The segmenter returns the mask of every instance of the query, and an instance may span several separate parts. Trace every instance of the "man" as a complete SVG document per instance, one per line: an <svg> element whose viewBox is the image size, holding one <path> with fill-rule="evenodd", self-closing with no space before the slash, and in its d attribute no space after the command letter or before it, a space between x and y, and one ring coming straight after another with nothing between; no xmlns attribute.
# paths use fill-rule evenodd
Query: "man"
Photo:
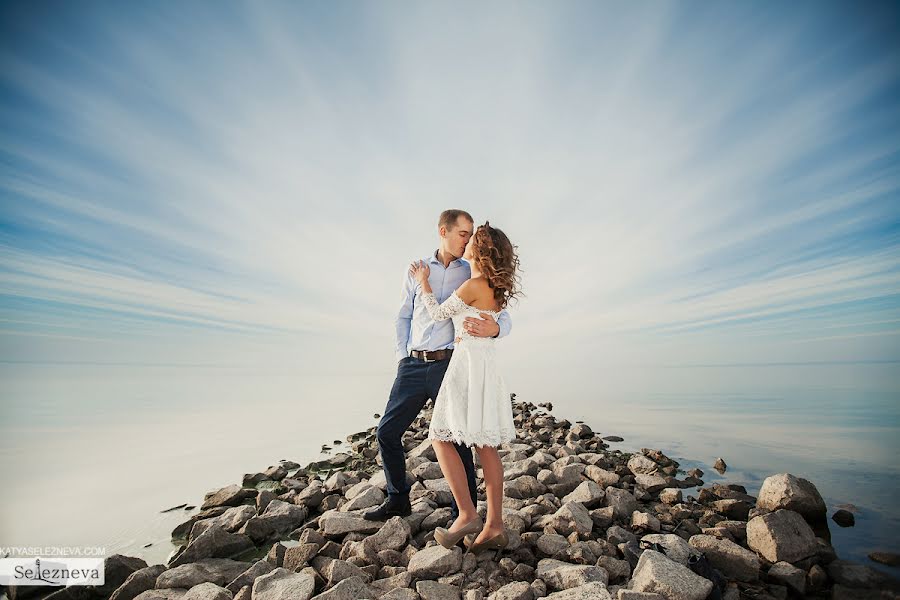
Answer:
<svg viewBox="0 0 900 600"><path fill-rule="evenodd" d="M384 414L377 427L377 437L387 483L388 497L382 505L364 514L365 519L380 520L397 515L404 516L411 513L402 436L418 415L428 399L436 398L452 354L455 335L452 320L436 322L431 318L424 304L416 301L417 284L407 272L402 283L402 303L396 322L398 370ZM438 226L440 246L432 256L423 259L430 267L429 282L439 302L444 302L463 283L471 277L471 266L461 258L474 229L474 223L470 214L461 210L446 210L440 216ZM503 311L496 322L490 314L480 313L481 319L470 317L465 320L466 331L477 337L499 337L507 335L511 329L511 321L507 312ZM473 503L477 504L475 469L471 449L463 445L455 445L466 472ZM454 499L452 507L453 519L459 514Z"/></svg>

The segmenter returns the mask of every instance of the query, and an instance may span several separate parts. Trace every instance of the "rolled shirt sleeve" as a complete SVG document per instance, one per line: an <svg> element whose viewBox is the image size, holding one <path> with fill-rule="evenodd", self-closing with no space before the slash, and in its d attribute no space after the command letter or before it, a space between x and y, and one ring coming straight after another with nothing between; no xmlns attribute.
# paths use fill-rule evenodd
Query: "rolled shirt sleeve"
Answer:
<svg viewBox="0 0 900 600"><path fill-rule="evenodd" d="M512 324L511 318L508 312L504 309L498 316L497 320L499 327L499 332L497 337L500 338L504 337L511 332Z"/></svg>
<svg viewBox="0 0 900 600"><path fill-rule="evenodd" d="M401 288L401 305L395 321L396 339L395 353L397 362L410 355L408 348L411 330L411 325L413 313L413 301L415 294L415 289L412 278L407 271L404 273L404 277Z"/></svg>

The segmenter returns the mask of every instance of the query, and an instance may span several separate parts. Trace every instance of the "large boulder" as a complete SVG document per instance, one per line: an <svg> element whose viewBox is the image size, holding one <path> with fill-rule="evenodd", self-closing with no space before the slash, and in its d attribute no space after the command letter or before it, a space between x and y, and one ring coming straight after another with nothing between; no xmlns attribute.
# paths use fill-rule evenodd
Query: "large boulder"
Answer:
<svg viewBox="0 0 900 600"><path fill-rule="evenodd" d="M315 589L315 577L308 572L294 573L282 568L278 568L257 578L254 582L252 588L252 600L308 600L313 596Z"/></svg>
<svg viewBox="0 0 900 600"><path fill-rule="evenodd" d="M553 559L543 559L538 562L536 577L545 581L547 585L556 590L561 590L578 587L593 582L600 582L605 586L609 579L607 571L601 567L588 565L577 565Z"/></svg>
<svg viewBox="0 0 900 600"><path fill-rule="evenodd" d="M544 600L612 600L612 597L604 584L600 582L592 582L581 586L565 590L552 593L545 597Z"/></svg>
<svg viewBox="0 0 900 600"><path fill-rule="evenodd" d="M633 574L629 588L634 591L659 593L667 600L705 600L714 586L712 582L696 574L688 568L653 550L645 550L641 554Z"/></svg>
<svg viewBox="0 0 900 600"><path fill-rule="evenodd" d="M253 541L246 535L239 533L232 533L225 531L220 525L213 525L198 536L190 541L186 548L172 559L169 563L168 567L175 567L194 562L207 558L228 558L254 547Z"/></svg>
<svg viewBox="0 0 900 600"><path fill-rule="evenodd" d="M213 507L222 506L236 506L241 504L245 498L255 497L258 492L254 489L244 488L238 484L234 484L206 494L200 510L205 510Z"/></svg>
<svg viewBox="0 0 900 600"><path fill-rule="evenodd" d="M350 533L374 533L380 529L383 524L382 522L368 520L363 517L361 512L357 513L353 512L344 512L336 510L324 512L319 519L319 525L325 535L332 536L338 536Z"/></svg>
<svg viewBox="0 0 900 600"><path fill-rule="evenodd" d="M460 570L462 563L462 552L460 548L447 549L439 545L427 547L416 552L409 560L408 571L414 578L423 579L434 579L454 573Z"/></svg>
<svg viewBox="0 0 900 600"><path fill-rule="evenodd" d="M222 558L209 558L178 566L162 572L156 579L155 588L159 589L168 588L191 588L202 583L212 583L218 586L224 586L232 581L249 568L251 563Z"/></svg>
<svg viewBox="0 0 900 600"><path fill-rule="evenodd" d="M721 539L708 535L693 535L689 541L689 545L702 552L713 566L729 579L747 582L755 581L759 578L760 564L758 556L753 552L727 539Z"/></svg>
<svg viewBox="0 0 900 600"><path fill-rule="evenodd" d="M818 546L814 532L800 514L789 510L781 509L772 513L756 516L747 523L747 542L749 547L771 563L782 561L794 563L816 555Z"/></svg>
<svg viewBox="0 0 900 600"><path fill-rule="evenodd" d="M130 575L126 579L113 593L110 597L110 600L132 600L138 595L145 591L156 588L156 581L160 574L166 570L165 565L157 564L137 570Z"/></svg>
<svg viewBox="0 0 900 600"><path fill-rule="evenodd" d="M821 521L826 519L826 504L814 484L804 478L800 478L788 473L781 473L766 478L761 487L756 504L758 508L772 512L781 509L791 510L801 515L809 521Z"/></svg>
<svg viewBox="0 0 900 600"><path fill-rule="evenodd" d="M585 508L593 508L600 505L605 496L604 490L596 483L590 480L586 480L581 483L569 494L562 499L562 503L575 502L581 503Z"/></svg>

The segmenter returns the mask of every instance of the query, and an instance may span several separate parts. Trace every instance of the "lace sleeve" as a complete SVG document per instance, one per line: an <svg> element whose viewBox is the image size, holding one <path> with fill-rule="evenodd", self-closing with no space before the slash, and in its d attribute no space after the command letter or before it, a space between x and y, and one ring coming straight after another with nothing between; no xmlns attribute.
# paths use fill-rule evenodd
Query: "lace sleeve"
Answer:
<svg viewBox="0 0 900 600"><path fill-rule="evenodd" d="M432 319L436 321L442 321L462 312L468 307L454 291L449 298L443 303L439 304L434 293L422 293L421 298Z"/></svg>

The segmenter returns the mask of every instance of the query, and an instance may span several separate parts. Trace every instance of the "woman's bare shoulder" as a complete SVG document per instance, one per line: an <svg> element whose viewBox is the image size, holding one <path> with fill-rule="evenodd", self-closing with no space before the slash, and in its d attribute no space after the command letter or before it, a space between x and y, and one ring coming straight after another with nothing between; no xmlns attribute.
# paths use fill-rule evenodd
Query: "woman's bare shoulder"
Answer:
<svg viewBox="0 0 900 600"><path fill-rule="evenodd" d="M483 310L489 310L494 311L497 307L493 291L485 277L476 277L468 280L461 285L457 291L458 296L465 302L470 305Z"/></svg>

